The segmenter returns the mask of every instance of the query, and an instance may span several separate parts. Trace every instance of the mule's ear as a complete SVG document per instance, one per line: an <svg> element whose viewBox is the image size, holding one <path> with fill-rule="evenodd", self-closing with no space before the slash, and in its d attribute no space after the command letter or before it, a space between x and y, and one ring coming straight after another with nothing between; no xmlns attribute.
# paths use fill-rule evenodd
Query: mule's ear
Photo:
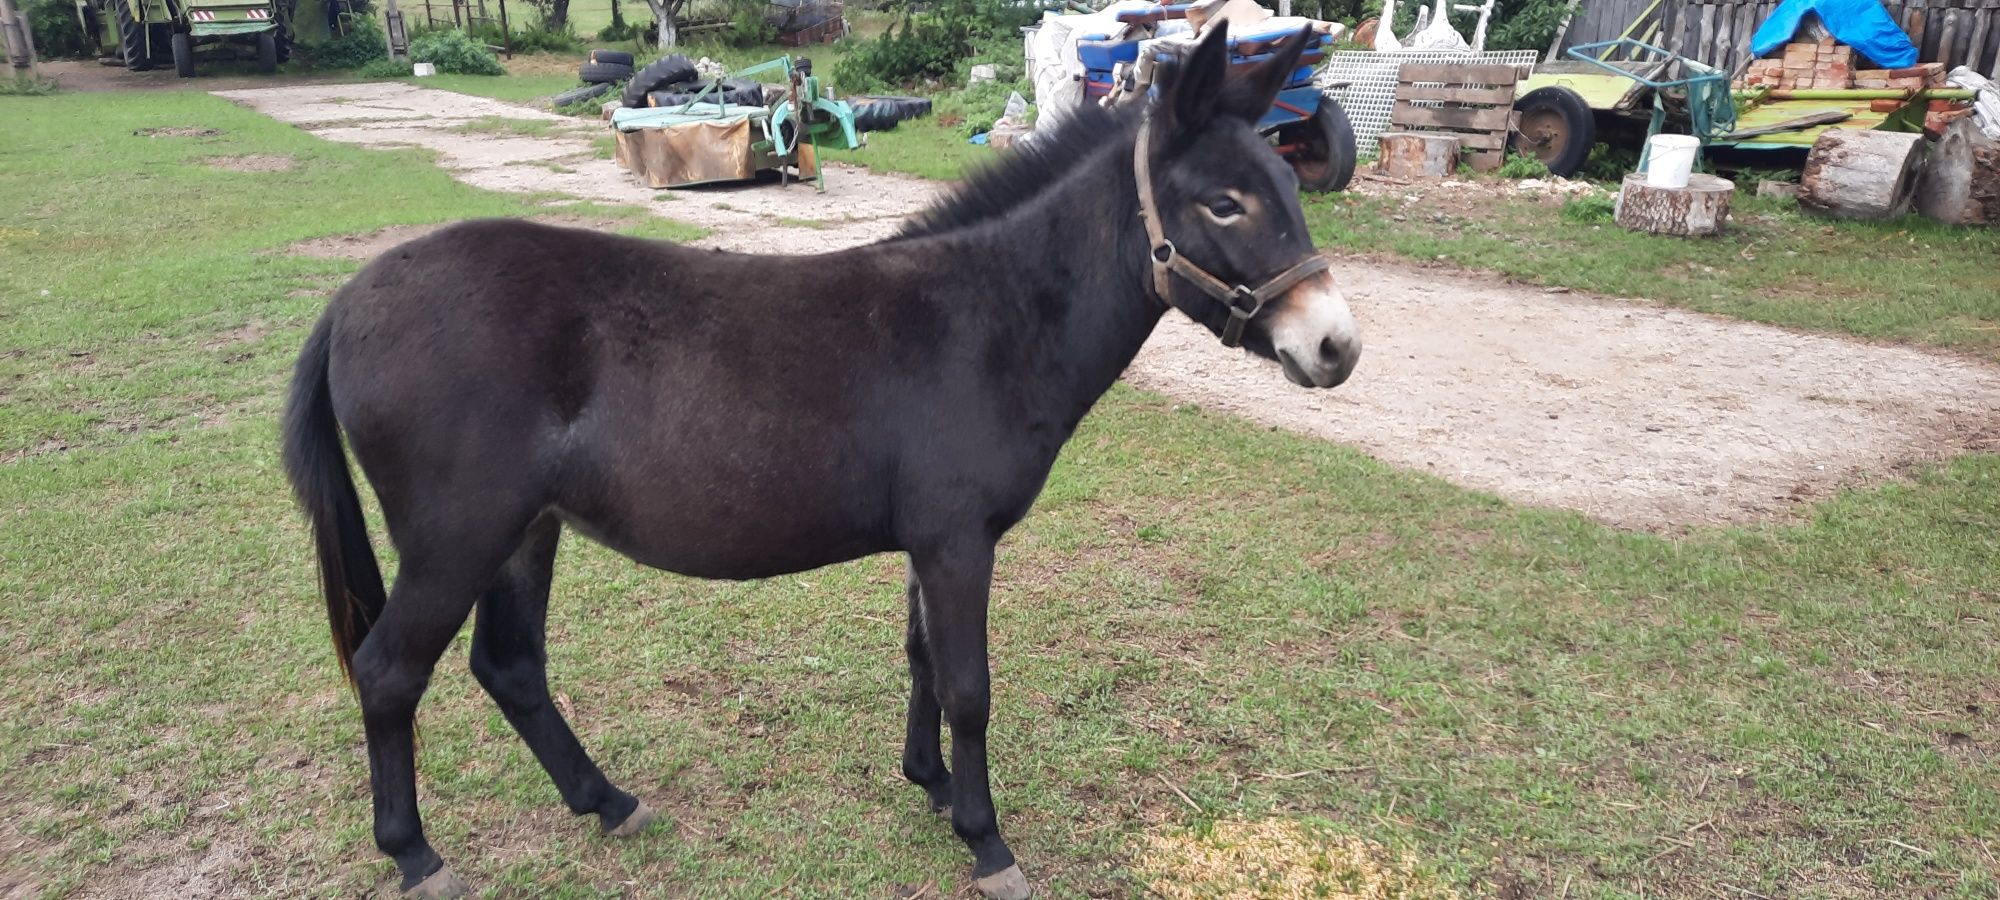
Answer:
<svg viewBox="0 0 2000 900"><path fill-rule="evenodd" d="M1220 105L1222 89L1228 68L1227 22L1219 22L1182 59L1172 84L1162 100L1170 115L1168 125L1184 135L1199 130L1211 122Z"/></svg>
<svg viewBox="0 0 2000 900"><path fill-rule="evenodd" d="M1224 102L1224 110L1254 124L1270 110L1280 91L1299 67L1302 55L1316 37L1309 28L1302 29L1281 39L1272 50L1271 57L1259 65L1245 77L1232 83Z"/></svg>

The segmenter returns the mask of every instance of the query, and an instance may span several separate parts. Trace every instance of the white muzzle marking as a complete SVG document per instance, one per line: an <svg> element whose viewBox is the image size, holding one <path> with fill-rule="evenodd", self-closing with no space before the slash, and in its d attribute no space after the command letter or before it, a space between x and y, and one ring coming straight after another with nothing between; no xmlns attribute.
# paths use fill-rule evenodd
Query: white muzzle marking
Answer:
<svg viewBox="0 0 2000 900"><path fill-rule="evenodd" d="M1328 388L1341 384L1351 373L1362 350L1362 339L1346 300L1336 286L1331 272L1320 272L1303 281L1288 292L1274 316L1269 331L1277 358L1287 377L1300 386Z"/></svg>

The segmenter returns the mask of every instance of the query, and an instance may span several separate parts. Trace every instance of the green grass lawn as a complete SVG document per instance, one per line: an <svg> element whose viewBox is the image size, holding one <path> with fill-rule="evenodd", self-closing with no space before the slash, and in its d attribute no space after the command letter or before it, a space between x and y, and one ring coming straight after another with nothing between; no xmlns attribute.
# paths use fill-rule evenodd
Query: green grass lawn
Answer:
<svg viewBox="0 0 2000 900"><path fill-rule="evenodd" d="M1131 896L1145 833L1233 816L1312 821L1413 855L1425 876L1473 894L1555 897L1997 897L2000 842L2000 456L1972 455L1818 504L1800 523L1660 536L1615 531L1570 514L1522 508L1329 445L1120 387L1093 413L1058 465L1040 505L1002 548L994 610L996 795L1014 847L1045 897ZM227 895L354 896L393 876L371 847L360 719L331 657L307 539L277 467L277 418L292 357L329 291L358 264L286 255L292 241L395 225L549 211L455 183L421 154L333 145L204 94L0 98L0 414L0 867L0 884L39 896L140 894L147 871L196 871ZM422 714L421 793L434 842L461 874L509 896L871 896L951 893L964 883L967 854L897 775L903 694L900 562L885 557L760 583L706 583L658 574L574 538L563 549L549 626L554 689L606 771L668 812L668 827L616 844L566 814L547 779L464 669L464 644L446 658ZM1879 281L1980 285L1980 273L1915 256L1946 237L1914 230L1887 254L1888 233L1838 228L1839 247L1900 268ZM1313 207L1314 222L1345 246L1400 240L1390 211ZM204 156L289 155L291 172L227 172L201 165ZM150 128L216 129L202 136L141 136ZM1583 240L1569 225L1543 221L1551 240Z"/></svg>

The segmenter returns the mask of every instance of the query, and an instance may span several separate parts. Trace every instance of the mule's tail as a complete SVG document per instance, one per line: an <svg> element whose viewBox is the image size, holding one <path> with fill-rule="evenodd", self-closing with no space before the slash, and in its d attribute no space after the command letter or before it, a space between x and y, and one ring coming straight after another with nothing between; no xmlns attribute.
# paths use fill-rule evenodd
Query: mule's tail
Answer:
<svg viewBox="0 0 2000 900"><path fill-rule="evenodd" d="M352 682L352 657L387 603L383 581L366 529L365 520L350 472L327 382L331 320L323 317L310 335L297 363L284 420L282 457L286 472L313 531L334 645L342 670Z"/></svg>

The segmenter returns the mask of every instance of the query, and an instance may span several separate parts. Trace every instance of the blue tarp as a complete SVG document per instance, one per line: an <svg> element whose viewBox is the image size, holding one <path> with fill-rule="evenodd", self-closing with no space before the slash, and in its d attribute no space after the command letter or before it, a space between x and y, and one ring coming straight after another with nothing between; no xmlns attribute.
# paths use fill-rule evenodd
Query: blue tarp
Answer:
<svg viewBox="0 0 2000 900"><path fill-rule="evenodd" d="M1880 68L1903 68L1916 65L1919 51L1878 0L1784 0L1753 34L1751 49L1754 56L1763 57L1792 41L1806 15L1816 14L1836 39L1849 46Z"/></svg>

